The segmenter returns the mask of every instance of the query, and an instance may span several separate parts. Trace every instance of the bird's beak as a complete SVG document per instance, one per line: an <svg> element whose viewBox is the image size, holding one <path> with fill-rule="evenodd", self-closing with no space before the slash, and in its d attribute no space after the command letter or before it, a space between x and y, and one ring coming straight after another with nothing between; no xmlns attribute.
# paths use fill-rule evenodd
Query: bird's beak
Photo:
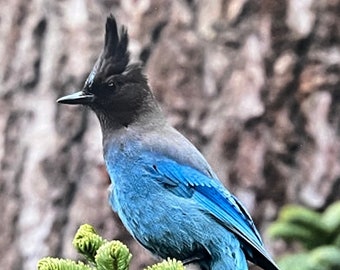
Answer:
<svg viewBox="0 0 340 270"><path fill-rule="evenodd" d="M56 101L59 103L68 104L74 105L72 104L84 104L84 105L92 103L95 99L95 95L91 94L84 91L80 91L60 98Z"/></svg>

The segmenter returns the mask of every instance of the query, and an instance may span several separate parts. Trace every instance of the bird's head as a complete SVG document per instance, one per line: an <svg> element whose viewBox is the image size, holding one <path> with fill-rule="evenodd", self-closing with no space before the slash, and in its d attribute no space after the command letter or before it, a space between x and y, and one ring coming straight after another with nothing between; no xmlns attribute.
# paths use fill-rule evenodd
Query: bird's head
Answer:
<svg viewBox="0 0 340 270"><path fill-rule="evenodd" d="M143 75L140 64L129 64L128 37L127 31L125 27L118 28L115 18L112 15L107 18L106 25L104 48L87 79L82 90L73 94L62 97L57 100L58 103L69 104L80 104L88 106L96 113L102 125L110 125L116 128L129 125L138 119L142 115L157 108L152 94L148 86L146 77Z"/></svg>

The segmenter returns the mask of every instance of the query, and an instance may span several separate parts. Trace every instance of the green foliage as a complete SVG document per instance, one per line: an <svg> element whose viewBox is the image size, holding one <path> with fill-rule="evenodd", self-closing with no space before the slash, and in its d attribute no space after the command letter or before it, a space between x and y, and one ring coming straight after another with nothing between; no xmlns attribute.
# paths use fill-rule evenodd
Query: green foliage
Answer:
<svg viewBox="0 0 340 270"><path fill-rule="evenodd" d="M308 265L309 253L299 253L297 254L287 255L277 262L281 270L298 270L296 269L303 270L310 270L312 269L310 265Z"/></svg>
<svg viewBox="0 0 340 270"><path fill-rule="evenodd" d="M328 207L322 214L301 206L289 205L282 208L277 221L270 226L268 232L271 237L276 238L280 238L289 243L294 242L300 242L305 251L295 254L287 255L281 259L278 263L282 270L327 270L340 269L340 202L336 202Z"/></svg>
<svg viewBox="0 0 340 270"><path fill-rule="evenodd" d="M55 258L48 257L41 259L38 263L37 268L40 270L61 270L65 269L70 270L90 270L91 268L83 263L81 262L75 262L71 260L65 259L61 259Z"/></svg>
<svg viewBox="0 0 340 270"><path fill-rule="evenodd" d="M76 233L72 243L75 248L80 254L84 255L87 260L93 263L96 263L95 256L96 258L97 251L101 246L107 242L107 241L102 238L102 237L98 235L94 228L91 225L85 224L80 226L80 227Z"/></svg>
<svg viewBox="0 0 340 270"><path fill-rule="evenodd" d="M118 241L112 241L104 244L98 249L98 253L95 257L95 259L98 269L107 270L124 270L128 269L129 263L131 259L131 255L128 249L125 245Z"/></svg>
<svg viewBox="0 0 340 270"><path fill-rule="evenodd" d="M175 259L169 259L168 257L168 260L164 260L164 261L154 265L147 267L147 269L145 270L183 270L185 269L182 262Z"/></svg>
<svg viewBox="0 0 340 270"><path fill-rule="evenodd" d="M81 262L77 262L67 259L63 259L47 257L40 260L37 265L37 270L128 270L130 261L132 256L127 247L119 241L109 241L99 236L93 227L87 224L80 226L72 242L76 250L85 257L87 264ZM167 259L168 260L147 268L147 270L184 270L183 264L179 261Z"/></svg>

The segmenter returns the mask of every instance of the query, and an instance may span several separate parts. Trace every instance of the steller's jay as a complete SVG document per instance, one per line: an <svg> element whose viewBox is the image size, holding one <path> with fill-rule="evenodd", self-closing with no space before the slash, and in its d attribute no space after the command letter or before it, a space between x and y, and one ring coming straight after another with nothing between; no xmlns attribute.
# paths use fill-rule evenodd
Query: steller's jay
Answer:
<svg viewBox="0 0 340 270"><path fill-rule="evenodd" d="M100 122L103 138L104 159L111 181L109 201L127 229L139 243L152 252L162 258L170 257L182 260L185 264L195 262L203 269L222 270L240 270L248 269L246 258L266 270L279 270L264 247L262 240L248 212L237 198L225 189L200 152L181 134L167 123L149 87L140 65L129 63L128 36L126 28L118 28L114 16L107 17L104 49L96 62L81 91L58 99L58 103L71 104L80 104L90 107L96 114Z"/></svg>

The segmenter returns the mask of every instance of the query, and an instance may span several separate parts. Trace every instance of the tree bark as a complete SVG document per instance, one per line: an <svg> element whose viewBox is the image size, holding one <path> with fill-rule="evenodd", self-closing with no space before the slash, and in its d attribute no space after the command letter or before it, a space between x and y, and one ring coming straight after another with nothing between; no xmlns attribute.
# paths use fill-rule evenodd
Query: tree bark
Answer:
<svg viewBox="0 0 340 270"><path fill-rule="evenodd" d="M92 113L80 107L58 106L54 100L81 87L103 45L104 22L111 11L121 24L128 25L132 58L142 60L151 86L170 122L190 139L203 153L225 185L243 201L263 234L268 223L274 220L280 207L287 203L297 203L320 209L340 198L340 93L340 0L277 0L226 0L96 1L68 0L63 1L16 0L2 2L0 12L0 59L0 88L0 209L2 216L0 227L0 264L3 269L34 269L39 258L46 256L75 258L76 254L70 242L80 223L93 224L99 232L109 239L118 239L129 245L134 255L132 269L140 269L153 261L147 252L133 241L107 203L107 189L110 182L103 163L99 124ZM264 238L275 253L284 252Z"/></svg>

